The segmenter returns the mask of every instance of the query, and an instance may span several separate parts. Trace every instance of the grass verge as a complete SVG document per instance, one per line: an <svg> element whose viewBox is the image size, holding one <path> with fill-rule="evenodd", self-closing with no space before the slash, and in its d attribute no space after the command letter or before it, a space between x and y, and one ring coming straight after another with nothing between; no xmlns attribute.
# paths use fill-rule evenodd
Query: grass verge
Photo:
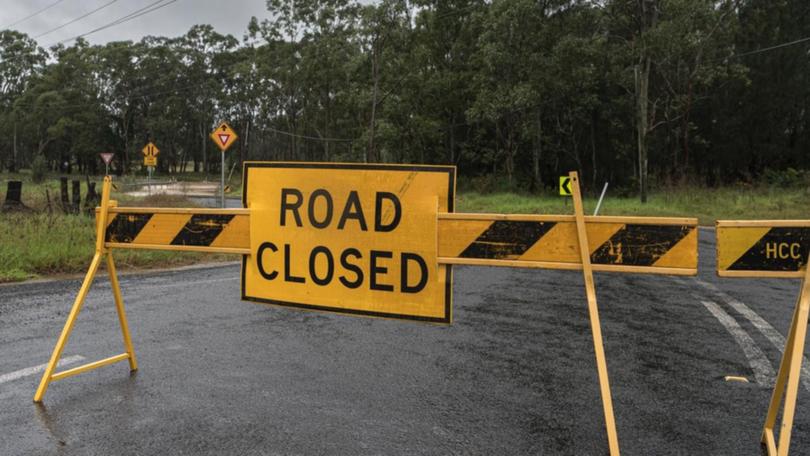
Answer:
<svg viewBox="0 0 810 456"><path fill-rule="evenodd" d="M95 242L95 229L94 218L84 215L72 215L62 213L59 197L59 177L51 177L40 183L33 183L26 174L0 175L0 185L6 180L23 180L23 203L33 211L22 213L0 213L0 283L64 274L74 274L86 271L94 254ZM124 270L171 267L206 262L235 260L234 255L138 250L115 250L117 268ZM179 196L155 195L143 198L133 198L121 192L123 186L119 186L119 191L113 190L112 198L118 200L120 206L171 207L195 207L188 199ZM101 178L94 178L97 191L101 192ZM82 199L86 191L86 180L82 178ZM3 187L0 196L5 197Z"/></svg>
<svg viewBox="0 0 810 456"><path fill-rule="evenodd" d="M17 281L46 276L82 272L87 269L94 253L95 243L95 228L92 218L80 215L18 214L3 214L0 218L0 282ZM180 252L136 250L115 250L116 265L122 270L186 265L206 261L217 261L235 258L231 256Z"/></svg>
<svg viewBox="0 0 810 456"><path fill-rule="evenodd" d="M612 197L608 192L599 211L599 215L697 217L701 225L709 226L722 219L810 219L810 189L765 188L723 188L717 189L691 188L675 189L653 193L646 204L640 203L637 197ZM484 194L466 191L457 197L457 211L462 212L479 212L541 214L570 214L573 210L570 197L551 195L532 195L509 193ZM585 197L584 204L586 214L592 214L597 203L597 198Z"/></svg>

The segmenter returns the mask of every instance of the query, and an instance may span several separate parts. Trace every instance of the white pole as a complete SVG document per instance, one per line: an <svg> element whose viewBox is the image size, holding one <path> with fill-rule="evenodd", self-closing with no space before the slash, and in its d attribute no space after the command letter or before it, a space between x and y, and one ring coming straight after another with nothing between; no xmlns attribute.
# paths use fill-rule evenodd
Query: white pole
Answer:
<svg viewBox="0 0 810 456"><path fill-rule="evenodd" d="M226 207L225 200L225 154L223 150L221 153L221 207L224 208Z"/></svg>
<svg viewBox="0 0 810 456"><path fill-rule="evenodd" d="M604 186L597 204L594 212L594 216L598 215L599 210L608 187L608 182L605 182Z"/></svg>

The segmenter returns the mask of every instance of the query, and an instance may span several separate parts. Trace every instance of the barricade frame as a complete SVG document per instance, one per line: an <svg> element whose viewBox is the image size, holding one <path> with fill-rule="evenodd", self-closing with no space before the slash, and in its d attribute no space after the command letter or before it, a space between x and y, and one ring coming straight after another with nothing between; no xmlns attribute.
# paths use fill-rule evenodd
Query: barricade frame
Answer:
<svg viewBox="0 0 810 456"><path fill-rule="evenodd" d="M576 228L576 246L579 262L560 262L467 258L436 257L439 264L453 265L491 266L575 270L582 270L592 336L609 452L610 456L619 456L620 452L593 272L598 271L679 275L695 275L697 271L696 229L697 219L691 218L585 216L578 174L572 171L569 175L571 181L573 208L573 215L472 214L436 213L437 220L519 221L536 222L548 221L574 223ZM50 383L107 365L127 360L133 373L138 367L126 317L123 300L112 253L113 249L142 249L240 254L245 258L251 254L249 235L246 243L221 247L206 245L178 245L118 242L108 242L107 226L117 214L186 214L219 216L223 215L250 216L250 208L218 209L186 208L143 208L135 207L119 208L111 198L112 179L108 175L104 179L101 204L97 211L97 223L95 253L46 368L34 397L34 402L41 403ZM592 264L587 225L596 222L619 224L680 225L690 229L689 234L695 236L694 267L664 267L615 264ZM54 372L103 259L106 259L124 345L124 353L60 372ZM692 254L691 245L686 252ZM803 314L806 322L807 311Z"/></svg>

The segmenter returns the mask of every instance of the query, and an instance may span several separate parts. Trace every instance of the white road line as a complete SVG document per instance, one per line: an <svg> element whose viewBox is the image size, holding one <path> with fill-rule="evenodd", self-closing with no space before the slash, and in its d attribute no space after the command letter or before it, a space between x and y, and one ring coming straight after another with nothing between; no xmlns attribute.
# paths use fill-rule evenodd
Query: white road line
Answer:
<svg viewBox="0 0 810 456"><path fill-rule="evenodd" d="M149 285L143 284L141 288L145 287L154 288L169 288L182 286L186 286L201 285L229 281L238 280L241 278L237 276L237 277L218 278L216 279L202 280L190 282L175 282L163 284L155 284ZM126 285L136 285L136 288L139 288L137 282L133 283L129 283Z"/></svg>
<svg viewBox="0 0 810 456"><path fill-rule="evenodd" d="M31 367L0 375L0 384L12 381L24 377L36 374L45 371L48 363ZM62 366L75 363L86 359L82 356L76 355L63 358L57 363L57 366Z"/></svg>
<svg viewBox="0 0 810 456"><path fill-rule="evenodd" d="M709 310L734 338L743 351L753 371L755 379L760 385L770 387L774 385L775 373L770 363L765 355L750 336L742 328L732 316L727 313L717 304L711 301L700 301Z"/></svg>
<svg viewBox="0 0 810 456"><path fill-rule="evenodd" d="M145 283L137 279L122 279L121 284L122 289L166 288L171 288L200 285L231 281L240 280L239 276L234 277L228 277L203 280L198 280L190 282L170 282L161 284ZM91 292L111 290L111 285L108 280L100 281L94 283ZM20 297L29 298L28 294L21 292L16 294L2 294L4 298L12 299ZM74 290L66 289L58 292L59 295L66 296L74 296L78 291L78 287ZM88 296L88 300L100 299L99 295L92 293ZM161 278L162 282L167 279Z"/></svg>
<svg viewBox="0 0 810 456"><path fill-rule="evenodd" d="M786 338L763 318L742 302L727 294L722 291L715 285L700 279L694 278L693 280L703 287L710 291L743 316L755 327L783 354L786 342ZM801 378L805 390L810 391L810 362L805 356L802 361Z"/></svg>

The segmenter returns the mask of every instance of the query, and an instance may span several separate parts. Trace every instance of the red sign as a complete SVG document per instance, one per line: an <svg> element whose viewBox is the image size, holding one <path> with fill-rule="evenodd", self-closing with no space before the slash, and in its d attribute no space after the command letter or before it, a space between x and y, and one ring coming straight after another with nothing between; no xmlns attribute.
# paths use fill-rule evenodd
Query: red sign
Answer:
<svg viewBox="0 0 810 456"><path fill-rule="evenodd" d="M109 165L114 157L114 153L108 152L104 152L106 153L100 153L100 156L105 165Z"/></svg>

